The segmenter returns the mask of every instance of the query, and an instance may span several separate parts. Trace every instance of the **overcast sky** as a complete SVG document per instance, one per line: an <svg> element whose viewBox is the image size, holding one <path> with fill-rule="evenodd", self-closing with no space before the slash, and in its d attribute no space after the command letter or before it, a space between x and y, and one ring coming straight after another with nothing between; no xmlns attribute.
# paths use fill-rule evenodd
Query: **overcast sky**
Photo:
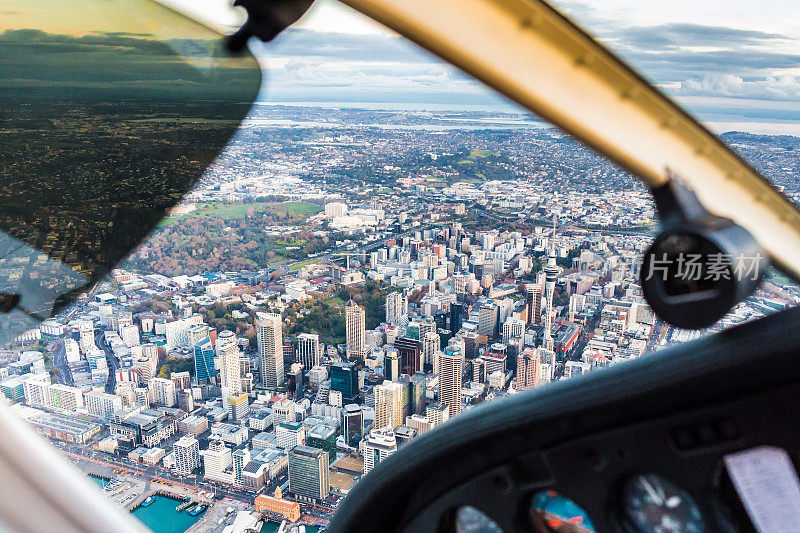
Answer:
<svg viewBox="0 0 800 533"><path fill-rule="evenodd" d="M664 2L633 0L553 0L554 4L640 71L646 77L716 129L732 129L744 123L750 130L791 131L800 134L800 11L795 0L671 0ZM441 104L464 106L506 105L503 99L448 65L345 6L329 0L319 0L304 20L271 43L254 47L267 73L261 100L277 102L361 102ZM235 25L242 15L228 8L226 0L168 0L172 3L222 27Z"/></svg>

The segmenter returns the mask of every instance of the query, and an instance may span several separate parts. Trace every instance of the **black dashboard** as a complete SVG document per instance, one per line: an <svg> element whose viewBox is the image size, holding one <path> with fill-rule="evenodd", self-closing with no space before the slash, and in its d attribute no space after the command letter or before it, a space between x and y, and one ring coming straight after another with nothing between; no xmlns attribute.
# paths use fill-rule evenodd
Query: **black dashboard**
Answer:
<svg viewBox="0 0 800 533"><path fill-rule="evenodd" d="M795 467L800 459L798 413L800 402L800 309L791 309L696 341L657 352L634 361L523 393L515 397L478 406L397 450L359 483L338 509L328 530L333 532L384 531L440 532L459 531L607 531L619 533L745 531L800 531L800 521L793 523L795 494L800 495Z"/></svg>

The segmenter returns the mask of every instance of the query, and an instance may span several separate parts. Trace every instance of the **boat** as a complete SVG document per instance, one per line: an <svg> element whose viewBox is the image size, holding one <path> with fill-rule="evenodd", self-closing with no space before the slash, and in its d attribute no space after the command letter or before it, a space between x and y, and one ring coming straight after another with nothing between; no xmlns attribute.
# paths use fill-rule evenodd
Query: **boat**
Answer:
<svg viewBox="0 0 800 533"><path fill-rule="evenodd" d="M207 505L203 504L199 504L201 505L198 505L188 512L189 515L194 517L202 513L207 509Z"/></svg>
<svg viewBox="0 0 800 533"><path fill-rule="evenodd" d="M140 505L140 507L146 507L152 504L155 500L156 499L152 496L148 496Z"/></svg>

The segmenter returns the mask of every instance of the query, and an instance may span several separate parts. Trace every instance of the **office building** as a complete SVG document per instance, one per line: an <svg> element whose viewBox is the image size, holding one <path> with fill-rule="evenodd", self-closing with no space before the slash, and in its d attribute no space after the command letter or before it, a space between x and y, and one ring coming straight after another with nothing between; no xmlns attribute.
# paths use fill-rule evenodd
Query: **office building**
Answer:
<svg viewBox="0 0 800 533"><path fill-rule="evenodd" d="M197 384L205 384L215 379L215 372L214 359L215 357L214 348L211 342L210 338L206 337L198 342L194 347L194 357L195 377Z"/></svg>
<svg viewBox="0 0 800 533"><path fill-rule="evenodd" d="M390 455L397 451L397 441L394 432L392 428L380 428L371 430L369 434L363 443L364 470L364 474L368 473Z"/></svg>
<svg viewBox="0 0 800 533"><path fill-rule="evenodd" d="M399 325L402 317L408 314L408 301L406 295L401 292L394 292L387 295L386 302L386 323L389 325Z"/></svg>
<svg viewBox="0 0 800 533"><path fill-rule="evenodd" d="M426 332L423 338L422 351L422 356L424 368L434 368L434 354L441 349L441 337L435 332Z"/></svg>
<svg viewBox="0 0 800 533"><path fill-rule="evenodd" d="M542 285L534 283L524 285L525 299L526 299L527 325L538 325L541 320L542 294Z"/></svg>
<svg viewBox="0 0 800 533"><path fill-rule="evenodd" d="M357 446L361 439L363 424L363 412L360 405L355 404L346 404L341 412L342 421L341 426L343 436L347 445L352 447Z"/></svg>
<svg viewBox="0 0 800 533"><path fill-rule="evenodd" d="M218 359L220 378L220 385L223 397L230 396L237 396L242 392L241 381L241 374L240 353L235 334L231 331L221 331L218 337L216 345L216 350Z"/></svg>
<svg viewBox="0 0 800 533"><path fill-rule="evenodd" d="M392 381L396 381L400 374L400 364L399 355L397 349L392 346L385 349L384 360L384 376L386 380Z"/></svg>
<svg viewBox="0 0 800 533"><path fill-rule="evenodd" d="M353 401L358 395L358 370L355 364L351 363L340 363L333 364L330 368L331 390L340 392L346 401Z"/></svg>
<svg viewBox="0 0 800 533"><path fill-rule="evenodd" d="M311 501L320 501L326 498L330 492L329 473L329 458L328 453L321 449L301 445L293 448L289 453L288 469L289 485L289 491L299 498Z"/></svg>
<svg viewBox="0 0 800 533"><path fill-rule="evenodd" d="M318 334L302 333L297 337L297 362L303 365L304 370L309 370L315 366L321 365L321 348Z"/></svg>
<svg viewBox="0 0 800 533"><path fill-rule="evenodd" d="M173 448L175 460L175 467L178 472L184 475L190 474L201 465L200 453L198 440L194 436L184 435L174 443Z"/></svg>
<svg viewBox="0 0 800 533"><path fill-rule="evenodd" d="M282 323L281 315L273 313L264 313L258 312L256 322L257 338L261 363L261 375L263 384L267 388L275 388L282 384L284 380Z"/></svg>
<svg viewBox="0 0 800 533"><path fill-rule="evenodd" d="M373 426L377 429L388 428L393 428L403 424L404 420L404 414L402 398L403 386L397 382L385 382L374 387L374 405L375 417Z"/></svg>
<svg viewBox="0 0 800 533"><path fill-rule="evenodd" d="M402 337L395 340L394 347L398 353L400 364L400 369L401 373L412 374L418 371L422 370L421 361L422 344L417 340L406 337Z"/></svg>
<svg viewBox="0 0 800 533"><path fill-rule="evenodd" d="M439 363L440 369L439 397L440 401L447 405L449 409L449 416L455 416L461 412L461 396L463 365L463 357L460 352L447 349L441 354Z"/></svg>
<svg viewBox="0 0 800 533"><path fill-rule="evenodd" d="M312 447L325 450L329 456L329 464L336 460L336 429L325 424L318 424L310 429L306 435L306 445Z"/></svg>
<svg viewBox="0 0 800 533"><path fill-rule="evenodd" d="M345 308L346 332L346 351L348 360L355 360L363 358L366 350L365 333L365 311L363 307L359 306L352 299L347 302Z"/></svg>

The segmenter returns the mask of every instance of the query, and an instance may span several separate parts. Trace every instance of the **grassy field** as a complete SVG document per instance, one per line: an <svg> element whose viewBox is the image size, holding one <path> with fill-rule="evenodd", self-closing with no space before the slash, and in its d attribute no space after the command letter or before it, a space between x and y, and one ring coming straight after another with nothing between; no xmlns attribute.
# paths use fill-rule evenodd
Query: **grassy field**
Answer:
<svg viewBox="0 0 800 533"><path fill-rule="evenodd" d="M190 213L174 217L167 217L160 222L159 227L164 227L177 221L193 217L210 217L214 216L224 218L243 218L248 209L252 208L257 213L295 214L303 216L308 216L321 212L323 208L315 204L304 202L270 202L250 203L236 202L230 203L224 202L202 203L197 204L196 209Z"/></svg>
<svg viewBox="0 0 800 533"><path fill-rule="evenodd" d="M302 268L308 265L316 263L320 260L316 259L311 259L291 266L289 270L292 271L300 270Z"/></svg>

